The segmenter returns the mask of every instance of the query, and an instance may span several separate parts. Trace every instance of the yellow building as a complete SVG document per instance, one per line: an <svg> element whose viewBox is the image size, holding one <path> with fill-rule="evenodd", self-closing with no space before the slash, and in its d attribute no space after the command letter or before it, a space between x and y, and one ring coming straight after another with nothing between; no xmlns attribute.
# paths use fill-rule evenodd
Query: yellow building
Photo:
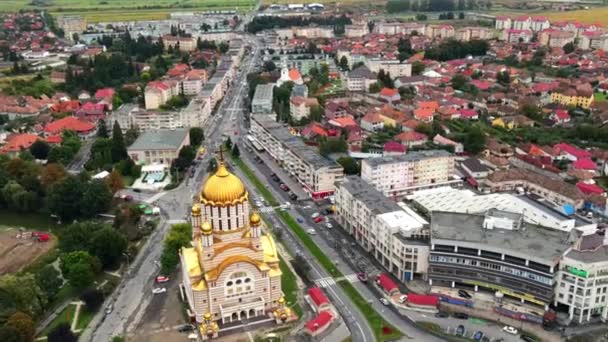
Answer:
<svg viewBox="0 0 608 342"><path fill-rule="evenodd" d="M590 107L593 102L593 92L590 93L578 91L574 89L568 89L564 90L559 90L551 93L551 100L553 103L557 103L561 104L565 106L575 106L580 107L586 109L590 108Z"/></svg>
<svg viewBox="0 0 608 342"><path fill-rule="evenodd" d="M217 171L209 176L203 184L199 198L192 207L192 226L193 232L192 247L182 247L180 254L183 276L183 284L191 315L201 326L205 333L213 333L215 328L224 324L260 316L280 316L279 322L291 315L285 307L281 285L281 273L276 246L271 236L263 234L262 229L263 223L259 215L250 211L248 193L240 179L228 171L221 157Z"/></svg>
<svg viewBox="0 0 608 342"><path fill-rule="evenodd" d="M500 117L495 119L492 122L492 126L495 127L500 127L509 130L515 128L515 124L514 121L510 121L506 123L504 122L506 121L501 118Z"/></svg>

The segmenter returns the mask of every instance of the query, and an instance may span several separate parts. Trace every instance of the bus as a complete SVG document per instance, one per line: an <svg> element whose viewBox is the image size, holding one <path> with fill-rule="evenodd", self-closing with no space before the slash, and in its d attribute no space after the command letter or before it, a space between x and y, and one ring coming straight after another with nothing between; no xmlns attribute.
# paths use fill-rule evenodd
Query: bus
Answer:
<svg viewBox="0 0 608 342"><path fill-rule="evenodd" d="M252 147L253 147L259 152L263 152L265 151L261 144L251 135L247 135L247 138Z"/></svg>

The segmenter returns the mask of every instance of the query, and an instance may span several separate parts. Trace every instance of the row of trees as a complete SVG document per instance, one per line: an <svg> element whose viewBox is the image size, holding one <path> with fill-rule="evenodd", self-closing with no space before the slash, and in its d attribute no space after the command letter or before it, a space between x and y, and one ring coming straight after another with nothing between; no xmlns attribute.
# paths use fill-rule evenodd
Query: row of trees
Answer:
<svg viewBox="0 0 608 342"><path fill-rule="evenodd" d="M454 59L464 58L470 55L475 56L481 56L485 55L489 47L488 41L482 40L472 40L468 42L463 42L453 39L449 39L442 42L438 45L430 48L425 51L425 58L441 61L453 60Z"/></svg>
<svg viewBox="0 0 608 342"><path fill-rule="evenodd" d="M398 0L389 0L386 4L387 12L394 13L412 11L420 11L435 12L459 10L459 11L475 9L480 7L487 8L491 8L492 5L489 1L482 4L474 0Z"/></svg>
<svg viewBox="0 0 608 342"><path fill-rule="evenodd" d="M256 33L260 31L275 28L280 28L298 26L309 26L312 24L323 26L333 26L337 34L343 33L344 26L352 24L352 20L344 15L340 16L333 16L323 17L319 16L305 17L301 16L293 17L279 17L269 16L255 17L247 26L247 31L251 33Z"/></svg>

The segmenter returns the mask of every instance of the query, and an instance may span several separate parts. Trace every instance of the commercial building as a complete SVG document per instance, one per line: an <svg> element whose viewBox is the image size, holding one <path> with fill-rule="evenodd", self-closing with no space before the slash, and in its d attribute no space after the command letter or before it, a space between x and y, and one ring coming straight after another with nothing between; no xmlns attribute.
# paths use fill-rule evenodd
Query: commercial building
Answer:
<svg viewBox="0 0 608 342"><path fill-rule="evenodd" d="M266 115L253 115L251 122L251 134L278 164L288 173L296 179L313 198L322 198L333 194L335 190L335 182L341 180L344 174L342 166L336 162L321 156L315 148L307 145L299 137L292 135L286 127L276 122L274 116Z"/></svg>
<svg viewBox="0 0 608 342"><path fill-rule="evenodd" d="M580 235L580 231L576 230L565 232L525 223L521 214L495 209L491 209L482 214L473 214L435 211L431 213L431 247L429 261L428 279L431 286L444 286L487 291L493 294L499 292L506 298L514 298L526 303L538 305L546 309L553 300L555 282L554 278L559 269L559 262L562 255Z"/></svg>
<svg viewBox="0 0 608 342"><path fill-rule="evenodd" d="M218 322L224 324L237 322L271 315L278 324L291 320L294 316L286 305L281 286L281 270L279 266L279 258L275 242L271 236L263 233L261 216L250 211L248 192L241 180L227 170L223 160L219 160L217 171L206 179L191 211L192 235L192 246L180 248L180 257L182 273L182 288L187 300L189 316L199 324L205 340L210 336L216 337L219 330Z"/></svg>
<svg viewBox="0 0 608 342"><path fill-rule="evenodd" d="M404 155L373 158L363 160L361 166L361 178L371 184L386 196L391 197L401 197L413 191L426 188L430 188L454 184L459 184L463 181L453 179L454 171L454 156L445 150L431 150L425 151L410 152Z"/></svg>
<svg viewBox="0 0 608 342"><path fill-rule="evenodd" d="M359 245L369 253L390 272L403 281L407 281L419 277L426 279L426 272L428 265L428 254L429 250L428 237L428 222L402 203L398 204L387 198L380 192L357 176L347 176L342 182L338 183L334 197L336 205L337 220L348 233L353 236Z"/></svg>
<svg viewBox="0 0 608 342"><path fill-rule="evenodd" d="M604 233L597 231L583 236L571 248L567 250L560 263L556 281L554 305L567 305L569 318L579 323L589 322L593 317L599 316L605 322L608 317L608 242Z"/></svg>
<svg viewBox="0 0 608 342"><path fill-rule="evenodd" d="M262 85L257 85L255 91L253 99L251 103L252 111L253 114L272 114L273 112L272 103L273 105L273 92L274 84L260 84Z"/></svg>
<svg viewBox="0 0 608 342"><path fill-rule="evenodd" d="M189 129L178 129L172 130L164 129L162 130L154 130L145 132L139 136L133 144L128 147L127 151L132 160L138 164L161 164L170 165L173 160L177 158L182 147L190 144Z"/></svg>

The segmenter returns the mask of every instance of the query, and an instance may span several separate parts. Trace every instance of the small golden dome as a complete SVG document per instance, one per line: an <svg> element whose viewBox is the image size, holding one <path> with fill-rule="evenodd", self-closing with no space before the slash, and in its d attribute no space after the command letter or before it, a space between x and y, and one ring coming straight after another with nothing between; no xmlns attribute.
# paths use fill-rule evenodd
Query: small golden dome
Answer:
<svg viewBox="0 0 608 342"><path fill-rule="evenodd" d="M201 212L201 209L199 205L196 204L192 206L192 214L193 216L197 215L195 216L200 216Z"/></svg>
<svg viewBox="0 0 608 342"><path fill-rule="evenodd" d="M206 320L210 320L211 318L211 314L208 312L204 314L204 319Z"/></svg>
<svg viewBox="0 0 608 342"><path fill-rule="evenodd" d="M279 304L284 304L285 302L285 301L284 297L282 297L278 300Z"/></svg>
<svg viewBox="0 0 608 342"><path fill-rule="evenodd" d="M245 187L239 178L233 174L229 172L223 162L220 163L216 172L208 178L203 186L201 195L202 199L212 202L215 204L231 204L235 201L242 198L247 193Z"/></svg>
<svg viewBox="0 0 608 342"><path fill-rule="evenodd" d="M250 217L250 225L252 226L256 226L260 225L261 221L261 219L260 215L256 212L254 212Z"/></svg>
<svg viewBox="0 0 608 342"><path fill-rule="evenodd" d="M213 231L212 226L209 222L204 222L201 226L201 230L204 235L208 235L212 234Z"/></svg>

